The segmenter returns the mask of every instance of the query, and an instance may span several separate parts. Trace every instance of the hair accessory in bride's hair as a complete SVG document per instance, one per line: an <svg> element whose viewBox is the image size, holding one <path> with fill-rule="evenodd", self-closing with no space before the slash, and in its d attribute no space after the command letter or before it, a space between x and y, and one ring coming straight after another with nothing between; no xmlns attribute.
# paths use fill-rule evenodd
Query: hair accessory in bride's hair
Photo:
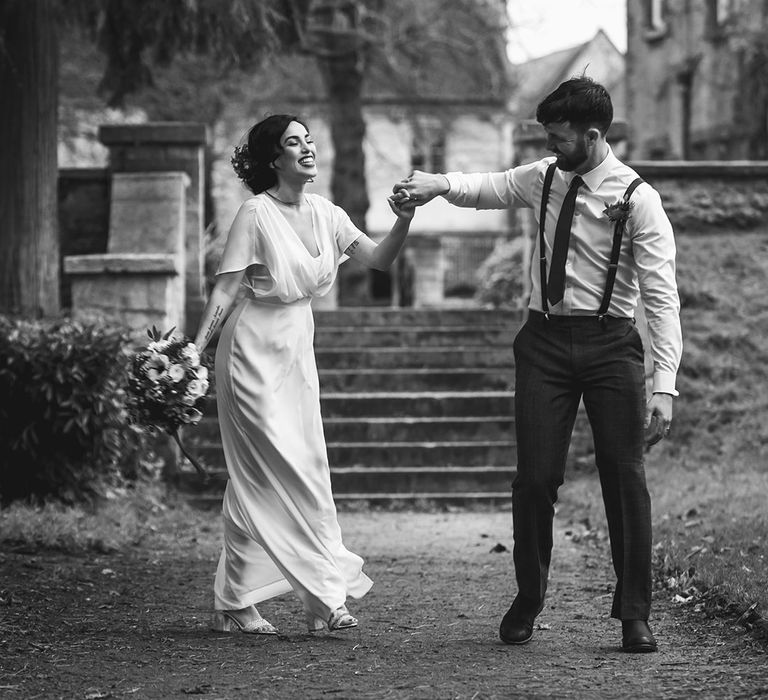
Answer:
<svg viewBox="0 0 768 700"><path fill-rule="evenodd" d="M231 160L231 164L236 174L242 181L246 182L251 174L253 165L247 143L240 146L235 146Z"/></svg>

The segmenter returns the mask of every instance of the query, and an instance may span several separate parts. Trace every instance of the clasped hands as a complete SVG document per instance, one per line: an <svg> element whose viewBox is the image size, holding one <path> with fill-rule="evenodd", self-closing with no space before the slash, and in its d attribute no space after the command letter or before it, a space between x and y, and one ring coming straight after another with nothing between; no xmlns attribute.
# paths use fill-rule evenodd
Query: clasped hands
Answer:
<svg viewBox="0 0 768 700"><path fill-rule="evenodd" d="M393 187L393 193L389 198L390 206L399 208L420 206L449 191L450 185L445 175L429 173L415 169L409 176L396 183Z"/></svg>

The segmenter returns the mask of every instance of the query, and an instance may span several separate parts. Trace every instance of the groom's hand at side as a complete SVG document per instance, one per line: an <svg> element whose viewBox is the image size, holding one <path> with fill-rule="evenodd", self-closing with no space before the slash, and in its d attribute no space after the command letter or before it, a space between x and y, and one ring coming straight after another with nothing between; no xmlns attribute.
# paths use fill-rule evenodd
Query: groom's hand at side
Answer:
<svg viewBox="0 0 768 700"><path fill-rule="evenodd" d="M668 437L671 426L673 410L673 397L665 393L654 393L646 406L646 428L645 439L646 449L654 445L662 439Z"/></svg>
<svg viewBox="0 0 768 700"><path fill-rule="evenodd" d="M408 177L400 181L393 186L393 198L397 201L410 200L419 205L425 204L436 197L447 193L450 188L448 180L444 175L415 170Z"/></svg>

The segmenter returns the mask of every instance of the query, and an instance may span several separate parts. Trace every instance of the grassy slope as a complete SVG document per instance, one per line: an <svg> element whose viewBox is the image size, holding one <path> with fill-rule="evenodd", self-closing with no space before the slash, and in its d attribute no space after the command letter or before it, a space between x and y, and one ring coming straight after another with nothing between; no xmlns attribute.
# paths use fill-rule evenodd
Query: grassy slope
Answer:
<svg viewBox="0 0 768 700"><path fill-rule="evenodd" d="M768 234L747 234L678 236L678 280L681 294L684 349L671 439L648 452L647 473L654 506L654 529L659 578L685 598L692 594L691 603L703 602L714 608L725 607L741 612L757 602L757 608L747 618L761 627L760 616L768 618L768 459ZM593 521L604 522L593 476L574 480L563 492L565 510L577 505L588 508Z"/></svg>

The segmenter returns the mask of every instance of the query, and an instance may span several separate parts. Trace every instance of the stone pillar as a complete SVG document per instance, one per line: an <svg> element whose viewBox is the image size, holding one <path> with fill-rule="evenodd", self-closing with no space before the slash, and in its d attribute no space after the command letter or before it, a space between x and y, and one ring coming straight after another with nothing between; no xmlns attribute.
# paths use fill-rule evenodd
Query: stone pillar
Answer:
<svg viewBox="0 0 768 700"><path fill-rule="evenodd" d="M204 253L203 231L204 227L204 199L205 181L204 158L207 135L206 125L198 123L172 122L161 122L135 125L102 125L99 130L99 138L110 150L110 169L113 173L136 172L184 172L189 178L189 186L186 190L185 211L186 222L185 237L186 262L185 267L185 326L179 329L191 335L196 331L205 302Z"/></svg>
<svg viewBox="0 0 768 700"><path fill-rule="evenodd" d="M429 235L411 234L408 239L405 252L413 271L413 307L422 307L442 306L444 302L444 274L445 264L443 247L439 235Z"/></svg>
<svg viewBox="0 0 768 700"><path fill-rule="evenodd" d="M103 254L64 257L64 270L71 280L73 313L76 317L109 316L124 324L137 341L146 340L146 329L153 325L164 330L184 328L185 306L184 274L185 266L186 202L185 192L190 181L185 173L125 173L113 175L111 201L108 252Z"/></svg>

